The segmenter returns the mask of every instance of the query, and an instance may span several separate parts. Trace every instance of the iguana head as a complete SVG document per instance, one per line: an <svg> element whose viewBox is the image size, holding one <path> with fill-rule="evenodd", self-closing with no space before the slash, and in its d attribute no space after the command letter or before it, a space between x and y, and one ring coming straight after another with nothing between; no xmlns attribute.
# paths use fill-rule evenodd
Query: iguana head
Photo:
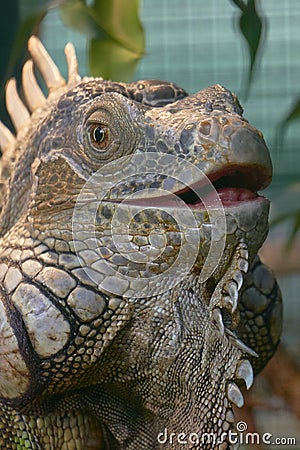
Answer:
<svg viewBox="0 0 300 450"><path fill-rule="evenodd" d="M154 80L123 84L96 78L79 78L73 46L66 47L69 75L67 84L39 41L33 36L29 42L29 50L50 89L46 99L34 79L32 61L24 65L23 84L26 107L18 95L13 80L7 85L7 107L17 131L16 138L1 123L0 144L3 150L3 174L9 181L2 213L2 242L3 262L0 266L4 289L9 295L10 314L2 310L2 322L15 337L4 354L9 376L0 374L0 396L12 407L27 410L37 405L37 413L78 409L94 416L114 437L122 449L158 448L157 434L166 429L171 433L214 433L221 449L226 448L225 436L233 420L231 404L242 405L243 397L235 381L241 378L249 388L253 377L249 356L256 357L256 351L240 339L239 301L244 278L267 234L269 202L256 193L270 183L272 171L269 153L261 133L248 123L234 94L217 85L189 96L174 84ZM5 257L16 241L30 252L26 258L11 259L16 271L13 276ZM194 448L217 448L216 444L204 447L196 443ZM12 289L8 289L8 278L13 278ZM179 448L177 444L168 442L169 448Z"/></svg>

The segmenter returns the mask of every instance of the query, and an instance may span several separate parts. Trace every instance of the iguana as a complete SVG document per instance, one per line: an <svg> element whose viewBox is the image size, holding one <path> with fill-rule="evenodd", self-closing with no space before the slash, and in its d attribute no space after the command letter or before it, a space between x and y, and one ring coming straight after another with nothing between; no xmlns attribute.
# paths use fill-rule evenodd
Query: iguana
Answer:
<svg viewBox="0 0 300 450"><path fill-rule="evenodd" d="M2 150L0 268L1 295L0 308L0 449L86 450L97 449L233 449L228 431L234 428L233 405L243 406L242 386L250 387L255 373L263 367L276 349L281 331L281 297L278 285L271 271L260 262L257 252L267 236L269 201L256 193L270 184L272 169L268 149L260 132L249 124L235 95L218 84L190 95L173 83L156 80L144 80L127 84L79 76L75 51L70 43L65 48L68 70L67 83L38 38L33 35L28 42L32 60L25 62L23 70L23 101L17 92L15 80L9 80L6 89L7 109L16 130L16 136L1 123L0 142ZM34 77L33 61L42 74L49 91L46 98Z"/></svg>

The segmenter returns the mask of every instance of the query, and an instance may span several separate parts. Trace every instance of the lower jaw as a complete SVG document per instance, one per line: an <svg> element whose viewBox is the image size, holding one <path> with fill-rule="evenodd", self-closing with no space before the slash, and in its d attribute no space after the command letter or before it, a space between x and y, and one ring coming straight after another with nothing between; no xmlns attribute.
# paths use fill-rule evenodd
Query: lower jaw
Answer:
<svg viewBox="0 0 300 450"><path fill-rule="evenodd" d="M223 212L218 207L214 207L213 203L208 207L206 202L207 212L205 208L195 206L191 208L197 222L202 224L199 228L201 239L201 243L197 260L194 268L194 272L202 272L203 265L206 260L208 252L212 245L216 245L216 250L223 240L224 245L222 255L217 265L216 279L223 275L223 270L227 265L238 245L242 242L247 245L249 256L249 262L250 264L265 240L268 232L268 223L269 201L263 197L256 196L245 200L230 200L222 201ZM205 220L206 215L209 217L209 221ZM212 234L213 228L215 232L214 237ZM212 256L217 252L213 251Z"/></svg>

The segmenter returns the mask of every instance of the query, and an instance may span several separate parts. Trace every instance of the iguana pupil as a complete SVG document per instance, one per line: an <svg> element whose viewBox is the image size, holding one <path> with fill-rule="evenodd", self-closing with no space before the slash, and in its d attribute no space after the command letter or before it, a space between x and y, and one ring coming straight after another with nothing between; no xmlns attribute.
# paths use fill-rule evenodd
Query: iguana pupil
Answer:
<svg viewBox="0 0 300 450"><path fill-rule="evenodd" d="M104 139L105 135L105 131L99 126L93 128L93 137L96 143L101 143Z"/></svg>

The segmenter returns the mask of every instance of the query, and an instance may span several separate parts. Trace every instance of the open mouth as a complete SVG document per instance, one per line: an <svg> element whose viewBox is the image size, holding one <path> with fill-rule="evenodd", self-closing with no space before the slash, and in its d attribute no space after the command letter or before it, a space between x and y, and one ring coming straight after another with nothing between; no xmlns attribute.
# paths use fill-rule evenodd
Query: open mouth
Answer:
<svg viewBox="0 0 300 450"><path fill-rule="evenodd" d="M183 201L189 208L196 209L203 209L209 207L220 207L220 201L224 207L238 206L243 202L255 201L253 200L264 199L256 193L261 189L263 189L269 184L270 178L263 166L247 165L231 165L208 175L198 182L184 188L169 195L156 196L145 198L137 197L124 200L124 203L134 205L153 207L179 208L183 206Z"/></svg>
<svg viewBox="0 0 300 450"><path fill-rule="evenodd" d="M157 195L146 197L138 194L144 190L137 190L135 197L129 197L123 200L122 203L140 206L162 208L181 208L185 205L192 209L205 209L208 207L214 208L238 206L244 202L263 200L265 198L257 194L258 191L265 188L269 183L271 178L270 174L263 166L257 165L239 165L229 165L207 175L197 182L191 184L178 191L172 192L168 195ZM119 204L120 200L109 200Z"/></svg>
<svg viewBox="0 0 300 450"><path fill-rule="evenodd" d="M268 185L269 181L267 176L263 167L259 166L248 166L231 166L211 174L207 178L210 182L195 184L194 186L186 188L175 194L191 208L196 209L200 209L204 207L217 205L221 202L224 207L236 206L241 203L261 198L257 193L260 189L264 189Z"/></svg>

